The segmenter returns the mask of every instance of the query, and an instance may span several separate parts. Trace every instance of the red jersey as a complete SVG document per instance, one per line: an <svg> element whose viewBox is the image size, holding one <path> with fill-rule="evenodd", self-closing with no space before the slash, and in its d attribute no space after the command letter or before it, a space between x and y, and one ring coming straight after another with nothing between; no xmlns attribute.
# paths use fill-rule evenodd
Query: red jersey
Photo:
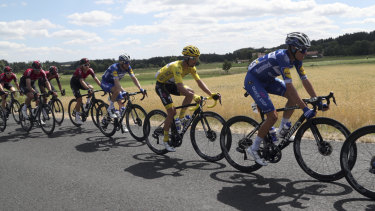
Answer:
<svg viewBox="0 0 375 211"><path fill-rule="evenodd" d="M80 79L81 78L85 79L89 76L87 75L92 75L90 76L95 77L95 74L92 68L89 68L85 74L82 69L83 68L78 67L80 68L77 68L75 72L73 73L73 77Z"/></svg>
<svg viewBox="0 0 375 211"><path fill-rule="evenodd" d="M58 79L59 77L58 73L57 73L54 75L50 74L50 71L44 71L46 74L48 80L51 81L53 79Z"/></svg>
<svg viewBox="0 0 375 211"><path fill-rule="evenodd" d="M8 83L10 83L13 79L15 83L16 81L17 83L17 78L15 74L13 73L10 74L12 75L8 78L5 73L1 73L3 74L0 74L0 83L5 83L3 84Z"/></svg>
<svg viewBox="0 0 375 211"><path fill-rule="evenodd" d="M30 78L32 82L33 81L38 80L38 79L47 80L47 77L45 71L41 69L39 74L37 74L34 72L32 68L27 69L24 73L23 76L23 77L27 78L25 79Z"/></svg>

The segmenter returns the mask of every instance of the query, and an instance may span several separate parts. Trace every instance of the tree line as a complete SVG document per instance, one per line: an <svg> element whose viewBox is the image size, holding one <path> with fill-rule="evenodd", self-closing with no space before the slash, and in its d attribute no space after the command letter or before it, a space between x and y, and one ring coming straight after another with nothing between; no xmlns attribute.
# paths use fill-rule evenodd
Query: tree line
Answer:
<svg viewBox="0 0 375 211"><path fill-rule="evenodd" d="M375 30L369 33L365 32L360 32L349 34L345 34L336 38L331 38L310 41L312 45L309 51L317 51L324 56L346 56L369 55L375 55ZM257 58L257 53L267 53L282 48L286 48L285 44L272 48L245 48L239 49L231 53L224 54L222 55L213 53L211 54L201 54L200 58L200 62L208 63L229 61L234 62L238 60L251 60ZM134 68L159 68L169 63L184 58L181 56L165 56L163 57L154 57L147 59L136 59L131 62L131 66ZM47 61L43 62L43 69L48 70L49 66L57 66L62 73L67 74L71 73L80 65L78 60L74 62L63 62ZM97 59L90 61L91 67L97 72L103 72L112 64L117 61L114 59ZM0 60L0 68L2 71L4 67L9 65L13 68L14 72L22 72L31 66L32 61L30 62L16 62L10 63L5 60Z"/></svg>

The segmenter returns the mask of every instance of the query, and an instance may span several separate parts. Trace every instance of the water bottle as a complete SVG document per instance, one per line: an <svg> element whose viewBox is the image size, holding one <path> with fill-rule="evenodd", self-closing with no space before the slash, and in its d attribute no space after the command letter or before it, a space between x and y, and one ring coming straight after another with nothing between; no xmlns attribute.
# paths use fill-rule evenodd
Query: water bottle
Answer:
<svg viewBox="0 0 375 211"><path fill-rule="evenodd" d="M276 142L278 141L276 134L276 128L275 127L271 127L270 131L269 132L271 141L275 143Z"/></svg>
<svg viewBox="0 0 375 211"><path fill-rule="evenodd" d="M181 122L179 118L176 118L175 121L176 129L179 134L181 131Z"/></svg>
<svg viewBox="0 0 375 211"><path fill-rule="evenodd" d="M125 113L126 107L121 107L120 110L121 115L123 115L124 111Z"/></svg>
<svg viewBox="0 0 375 211"><path fill-rule="evenodd" d="M190 121L191 117L190 115L185 115L185 117L183 119L182 124L184 128L186 124Z"/></svg>

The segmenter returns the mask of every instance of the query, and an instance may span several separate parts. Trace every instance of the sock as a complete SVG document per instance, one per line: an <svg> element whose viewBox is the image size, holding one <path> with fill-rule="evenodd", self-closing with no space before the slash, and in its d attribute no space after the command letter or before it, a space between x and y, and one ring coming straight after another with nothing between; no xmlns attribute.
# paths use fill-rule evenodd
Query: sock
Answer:
<svg viewBox="0 0 375 211"><path fill-rule="evenodd" d="M89 104L91 102L91 98L87 98L87 102L85 103Z"/></svg>
<svg viewBox="0 0 375 211"><path fill-rule="evenodd" d="M182 108L180 111L179 118L181 119L185 117L185 113L187 109L188 108Z"/></svg>
<svg viewBox="0 0 375 211"><path fill-rule="evenodd" d="M169 140L169 131L164 131L164 137L163 141L166 142L170 141Z"/></svg>
<svg viewBox="0 0 375 211"><path fill-rule="evenodd" d="M279 128L281 130L286 123L290 121L288 118L282 118Z"/></svg>
<svg viewBox="0 0 375 211"><path fill-rule="evenodd" d="M114 102L112 101L110 101L109 109L113 109L114 107Z"/></svg>
<svg viewBox="0 0 375 211"><path fill-rule="evenodd" d="M263 138L261 138L258 136L256 136L256 138L251 147L253 151L255 151L259 149L260 145L263 140Z"/></svg>

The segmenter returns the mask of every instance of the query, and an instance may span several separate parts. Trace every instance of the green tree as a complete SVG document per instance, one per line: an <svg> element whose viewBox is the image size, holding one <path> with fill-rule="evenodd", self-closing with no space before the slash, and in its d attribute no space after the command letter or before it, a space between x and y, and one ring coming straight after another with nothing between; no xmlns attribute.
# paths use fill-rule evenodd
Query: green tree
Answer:
<svg viewBox="0 0 375 211"><path fill-rule="evenodd" d="M232 66L232 63L227 60L225 60L223 64L222 68L227 74Z"/></svg>

